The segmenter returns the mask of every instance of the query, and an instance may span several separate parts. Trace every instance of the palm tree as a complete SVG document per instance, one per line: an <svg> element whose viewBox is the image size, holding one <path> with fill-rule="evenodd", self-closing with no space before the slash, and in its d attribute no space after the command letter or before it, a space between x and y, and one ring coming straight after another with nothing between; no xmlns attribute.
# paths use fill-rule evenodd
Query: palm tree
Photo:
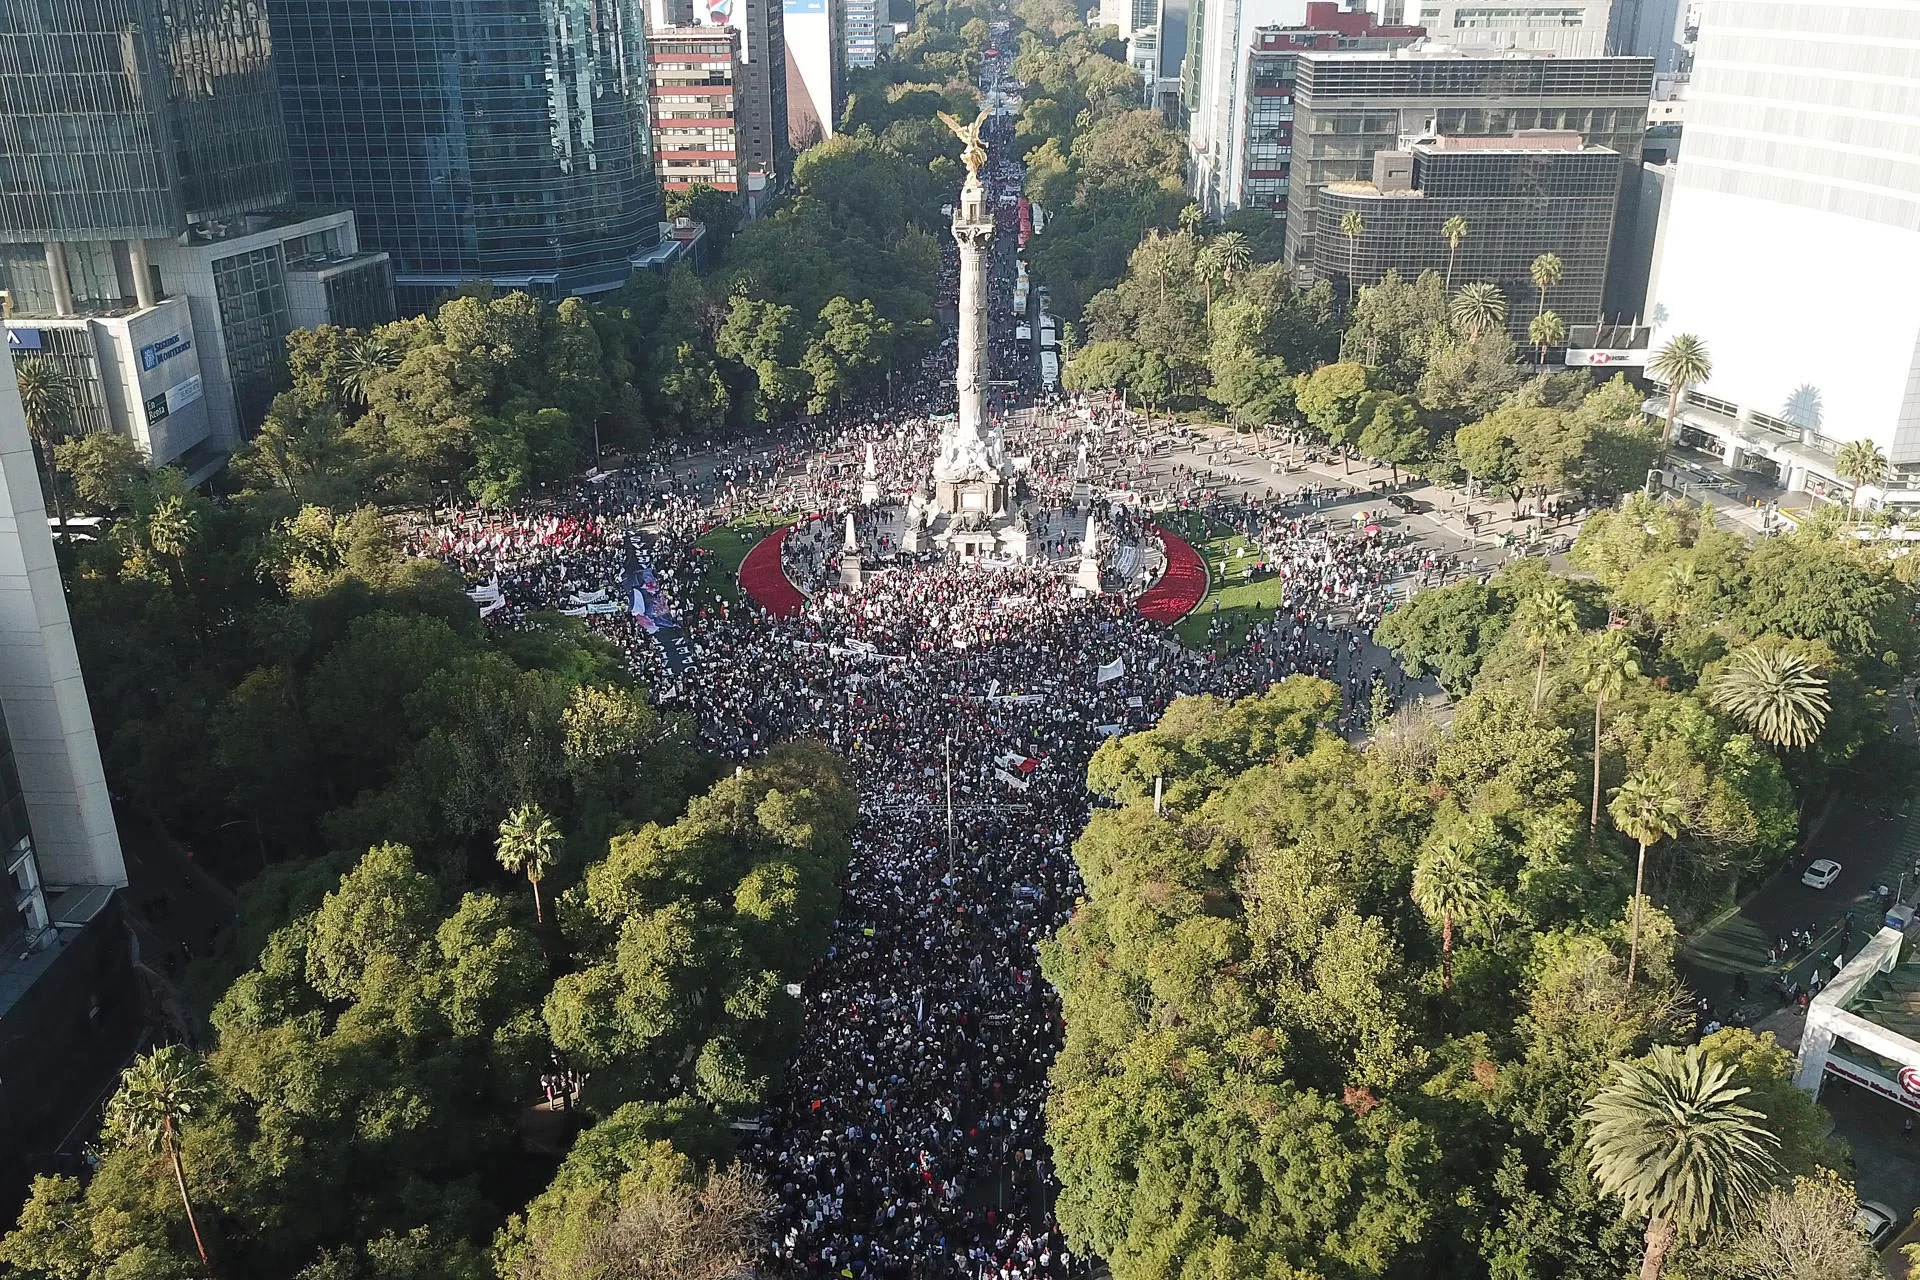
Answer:
<svg viewBox="0 0 1920 1280"><path fill-rule="evenodd" d="M1533 691L1532 710L1537 716L1542 695L1547 656L1550 650L1559 648L1579 633L1578 619L1572 601L1558 590L1542 590L1530 594L1522 600L1516 612L1514 623L1525 646L1537 653L1536 678Z"/></svg>
<svg viewBox="0 0 1920 1280"><path fill-rule="evenodd" d="M1411 885L1411 898L1422 913L1438 923L1441 931L1443 988L1451 987L1451 956L1455 926L1473 921L1484 911L1489 896L1488 887L1468 849L1450 842L1429 849L1421 854L1414 867Z"/></svg>
<svg viewBox="0 0 1920 1280"><path fill-rule="evenodd" d="M176 494L162 500L147 517L146 526L148 544L153 552L170 560L177 590L184 591L188 582L184 557L191 548L197 535L197 516L182 495Z"/></svg>
<svg viewBox="0 0 1920 1280"><path fill-rule="evenodd" d="M1230 287L1236 273L1249 270L1253 262L1253 252L1251 244L1245 235L1236 231L1228 231L1216 236L1212 243L1220 256L1223 267L1225 283Z"/></svg>
<svg viewBox="0 0 1920 1280"><path fill-rule="evenodd" d="M1668 404L1662 444L1671 444L1679 399L1689 386L1707 380L1712 373L1712 361L1704 341L1696 335L1684 333L1673 336L1653 357L1648 366L1649 371L1666 382L1669 388Z"/></svg>
<svg viewBox="0 0 1920 1280"><path fill-rule="evenodd" d="M1225 274L1224 262L1218 249L1208 243L1197 250L1194 257L1194 272L1204 283L1206 298L1206 320L1208 331L1212 330L1211 314L1215 281Z"/></svg>
<svg viewBox="0 0 1920 1280"><path fill-rule="evenodd" d="M513 809L500 825L496 850L497 861L511 874L525 874L532 887L536 910L536 922L544 924L539 885L546 873L556 862L561 833L544 809L536 804L523 804Z"/></svg>
<svg viewBox="0 0 1920 1280"><path fill-rule="evenodd" d="M1820 736L1830 708L1828 681L1807 656L1776 646L1750 645L1736 652L1707 686L1709 704L1739 720L1752 732L1777 748L1804 749Z"/></svg>
<svg viewBox="0 0 1920 1280"><path fill-rule="evenodd" d="M1698 1045L1685 1048L1657 1045L1643 1062L1616 1062L1614 1080L1589 1102L1583 1116L1590 1127L1585 1141L1589 1169L1600 1192L1622 1199L1625 1213L1648 1218L1639 1280L1658 1280L1673 1244L1736 1218L1759 1198L1776 1173L1776 1137L1762 1127L1763 1114L1737 1102L1750 1090L1733 1085L1733 1066L1713 1059Z"/></svg>
<svg viewBox="0 0 1920 1280"><path fill-rule="evenodd" d="M339 378L342 397L365 408L372 387L379 376L397 366L399 359L398 353L388 344L370 333L354 340L343 353Z"/></svg>
<svg viewBox="0 0 1920 1280"><path fill-rule="evenodd" d="M1537 314L1545 312L1547 291L1562 281L1564 273L1564 264L1556 254L1549 252L1537 255L1530 267L1530 277L1541 295Z"/></svg>
<svg viewBox="0 0 1920 1280"><path fill-rule="evenodd" d="M1358 268L1357 257L1357 239L1365 230L1364 222L1361 214L1356 210L1349 210L1342 214L1339 225L1341 232L1349 241L1348 279L1349 287L1349 304L1350 310L1352 305Z"/></svg>
<svg viewBox="0 0 1920 1280"><path fill-rule="evenodd" d="M1565 324L1555 311L1543 311L1528 323L1528 340L1538 351L1538 367L1543 369L1548 349L1559 345L1566 340L1567 329Z"/></svg>
<svg viewBox="0 0 1920 1280"><path fill-rule="evenodd" d="M1857 518L1857 503L1861 488L1867 485L1882 485L1886 478L1889 464L1886 457L1870 439L1859 439L1841 447L1836 458L1836 471L1839 476L1852 482L1853 488L1849 502L1849 519Z"/></svg>
<svg viewBox="0 0 1920 1280"><path fill-rule="evenodd" d="M1452 275L1459 246L1470 233L1470 225L1464 217L1456 214L1445 221L1441 229L1441 234L1449 246L1448 265L1443 287L1450 289Z"/></svg>
<svg viewBox="0 0 1920 1280"><path fill-rule="evenodd" d="M67 534L63 500L54 463L54 447L66 434L71 424L76 386L73 379L50 359L40 357L20 359L15 365L14 372L37 463L43 468L61 536Z"/></svg>
<svg viewBox="0 0 1920 1280"><path fill-rule="evenodd" d="M1616 791L1609 805L1609 813L1616 828L1637 842L1639 847L1632 915L1630 950L1627 983L1631 988L1637 969L1637 956L1640 937L1646 851L1662 839L1677 835L1681 819L1680 798L1672 778L1665 775L1642 773L1628 778Z"/></svg>
<svg viewBox="0 0 1920 1280"><path fill-rule="evenodd" d="M1451 298L1450 313L1453 322L1465 331L1471 339L1476 339L1485 331L1490 330L1504 323L1507 315L1507 298L1497 285L1486 282L1474 282L1466 285Z"/></svg>
<svg viewBox="0 0 1920 1280"><path fill-rule="evenodd" d="M167 1046L140 1057L124 1072L119 1088L105 1111L104 1137L123 1146L144 1145L149 1152L164 1152L171 1165L177 1188L203 1266L209 1257L198 1229L179 1145L179 1128L187 1120L210 1105L216 1093L200 1059L182 1046Z"/></svg>
<svg viewBox="0 0 1920 1280"><path fill-rule="evenodd" d="M1575 658L1574 671L1584 690L1594 696L1594 720L1591 830L1597 830L1600 799L1601 738L1603 708L1606 702L1621 695L1628 679L1639 674L1637 661L1625 634L1617 630L1609 630L1595 635Z"/></svg>

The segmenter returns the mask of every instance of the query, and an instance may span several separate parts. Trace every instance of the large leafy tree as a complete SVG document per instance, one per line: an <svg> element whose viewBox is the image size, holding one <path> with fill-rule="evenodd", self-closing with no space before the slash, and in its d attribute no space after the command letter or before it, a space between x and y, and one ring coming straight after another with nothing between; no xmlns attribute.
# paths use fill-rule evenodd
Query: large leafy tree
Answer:
<svg viewBox="0 0 1920 1280"><path fill-rule="evenodd" d="M1733 1083L1731 1067L1713 1061L1703 1049L1659 1046L1644 1061L1616 1063L1612 1082L1593 1097L1583 1113L1589 1128L1585 1143L1589 1169L1600 1192L1621 1201L1624 1214L1647 1221L1640 1280L1658 1280L1674 1243L1693 1239L1709 1227L1729 1224L1759 1201L1774 1174L1776 1139L1760 1125L1761 1114L1738 1101L1750 1091Z"/></svg>

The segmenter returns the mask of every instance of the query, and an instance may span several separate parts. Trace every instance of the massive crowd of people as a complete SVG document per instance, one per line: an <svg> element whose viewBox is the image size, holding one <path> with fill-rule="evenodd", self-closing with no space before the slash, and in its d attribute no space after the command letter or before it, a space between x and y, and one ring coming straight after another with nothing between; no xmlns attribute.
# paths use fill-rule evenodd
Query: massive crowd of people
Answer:
<svg viewBox="0 0 1920 1280"><path fill-rule="evenodd" d="M1104 537L1136 546L1151 536L1121 480L1152 450L1051 407L1009 421L1026 462L1026 492L1054 500L1034 520L1039 556L1010 566L963 563L938 552L892 555L879 513L860 502L869 469L886 495L919 486L934 454L935 416L951 408L950 350L883 400L861 403L782 435L782 443L709 450L704 461L668 450L515 511L457 513L416 534L415 550L455 564L498 626L546 609L574 614L621 645L661 706L688 714L706 751L741 760L799 736L827 741L850 762L863 812L827 957L801 986L807 1018L785 1085L749 1147L777 1197L770 1268L806 1276L1023 1278L1084 1275L1053 1221L1044 1126L1046 1073L1060 1038L1058 1005L1038 971L1037 945L1072 912L1080 886L1069 850L1087 815L1086 763L1104 737L1151 724L1171 699L1186 693L1248 694L1297 671L1341 682L1356 714L1389 672L1364 639L1400 579L1443 569L1409 542L1321 515L1302 496L1178 497L1192 512L1243 535L1253 558L1231 570L1283 577L1283 606L1236 648L1186 648L1120 596L1075 589L1073 566L1085 520L1062 509L1093 475ZM778 619L716 588L700 535L743 514L769 509L822 514L794 545L788 571L809 594L798 614ZM851 510L875 564L857 591L836 587L831 573ZM1032 387L1025 357L996 342L997 356Z"/></svg>

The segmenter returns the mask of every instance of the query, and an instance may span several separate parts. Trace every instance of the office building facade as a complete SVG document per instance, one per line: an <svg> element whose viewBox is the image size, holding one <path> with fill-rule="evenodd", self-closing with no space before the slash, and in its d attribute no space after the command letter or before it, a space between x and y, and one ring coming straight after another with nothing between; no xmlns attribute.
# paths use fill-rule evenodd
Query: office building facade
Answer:
<svg viewBox="0 0 1920 1280"><path fill-rule="evenodd" d="M413 312L468 281L483 280L553 298L618 289L659 244L661 209L650 130L644 12L638 0L587 0L562 6L519 0L481 8L444 0L276 0L269 6L296 197L309 204L354 210L363 240L391 255L400 307Z"/></svg>
<svg viewBox="0 0 1920 1280"><path fill-rule="evenodd" d="M0 1176L11 1175L10 1158L46 1150L87 1100L72 1087L84 1068L122 1060L138 1022L128 939L119 922L117 890L126 884L126 872L27 430L12 369L0 363L0 557L7 566L0 581L0 785L0 863L8 904L0 913L0 1115Z"/></svg>
<svg viewBox="0 0 1920 1280"><path fill-rule="evenodd" d="M845 104L844 69L846 65L845 0L785 0L782 6L787 68L786 83L789 144L796 153L836 133Z"/></svg>
<svg viewBox="0 0 1920 1280"><path fill-rule="evenodd" d="M1655 348L1683 332L1702 338L1712 354L1713 374L1689 395L1682 422L1699 439L1712 441L1736 467L1762 472L1785 487L1846 499L1834 478L1833 455L1840 443L1865 438L1880 446L1895 466L1888 499L1907 508L1920 503L1920 222L1920 9L1871 3L1792 4L1769 0L1725 0L1712 6L1700 29L1674 186L1660 232L1650 296ZM1803 266L1781 278L1782 255L1804 255Z"/></svg>
<svg viewBox="0 0 1920 1280"><path fill-rule="evenodd" d="M1618 51L1608 41L1617 0L1404 0L1402 21L1424 26L1433 37L1465 50L1494 50L1516 49L1565 57L1601 57ZM1388 0L1371 0L1370 6L1378 13L1385 11Z"/></svg>
<svg viewBox="0 0 1920 1280"><path fill-rule="evenodd" d="M1586 145L1577 133L1542 133L1505 137L1435 138L1414 143L1408 150L1377 153L1373 179L1365 183L1333 183L1322 190L1317 209L1315 276L1348 287L1372 285L1391 269L1410 281L1427 269L1450 274L1454 285L1480 280L1497 284L1506 295L1509 332L1524 347L1529 323L1543 303L1529 275L1535 256L1550 252L1561 259L1564 274L1543 302L1568 324L1600 324L1624 158L1608 148ZM1443 226L1456 215L1468 221L1471 231L1455 253L1443 235ZM1361 230L1349 237L1342 229L1346 214L1359 214Z"/></svg>
<svg viewBox="0 0 1920 1280"><path fill-rule="evenodd" d="M740 86L739 33L727 27L682 26L652 29L649 41L649 58L653 80L653 131L660 184L668 193L705 184L737 196L741 191L737 107Z"/></svg>
<svg viewBox="0 0 1920 1280"><path fill-rule="evenodd" d="M889 0L844 0L846 64L851 68L872 68L883 52L891 45L891 21Z"/></svg>
<svg viewBox="0 0 1920 1280"><path fill-rule="evenodd" d="M268 26L258 4L234 0L20 0L0 13L0 254L9 348L62 366L75 384L74 433L112 429L137 441L155 463L180 465L195 480L209 476L258 422L283 376L287 307L261 312L241 295L252 278L269 274L273 291L289 287L284 253L253 273L239 273L236 242L270 227L353 242L352 216L286 213L290 181ZM306 309L319 322L391 317L383 259L356 250L317 269L327 277L321 295L342 301L339 311ZM346 306L349 293L370 305Z"/></svg>
<svg viewBox="0 0 1920 1280"><path fill-rule="evenodd" d="M1093 21L1095 26L1110 26L1116 28L1121 39L1126 41L1137 31L1157 25L1158 0L1101 0Z"/></svg>
<svg viewBox="0 0 1920 1280"><path fill-rule="evenodd" d="M1419 27L1381 27L1367 12L1343 11L1334 3L1311 3L1300 26L1255 28L1245 54L1246 64L1230 119L1231 131L1217 146L1211 140L1194 150L1190 167L1193 195L1212 216L1221 217L1247 205L1266 208L1277 217L1284 217L1292 147L1294 61L1299 53L1312 50L1385 49L1408 44L1423 34Z"/></svg>
<svg viewBox="0 0 1920 1280"><path fill-rule="evenodd" d="M1449 138L1496 136L1538 130L1579 133L1586 143L1636 157L1645 131L1652 77L1649 58L1560 58L1520 52L1473 54L1426 39L1391 51L1308 53L1298 55L1295 77L1293 140L1288 189L1285 261L1298 271L1309 271L1314 263L1318 193L1330 182L1370 182L1375 154L1430 133Z"/></svg>

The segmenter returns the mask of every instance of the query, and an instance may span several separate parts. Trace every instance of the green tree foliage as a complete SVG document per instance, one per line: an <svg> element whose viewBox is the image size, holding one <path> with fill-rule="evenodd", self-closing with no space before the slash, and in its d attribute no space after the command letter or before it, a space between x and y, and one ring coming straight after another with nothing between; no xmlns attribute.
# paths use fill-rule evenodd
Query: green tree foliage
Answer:
<svg viewBox="0 0 1920 1280"><path fill-rule="evenodd" d="M684 1086L711 1105L737 1113L753 1110L781 1064L800 1010L782 988L805 975L837 905L836 878L848 854L856 804L849 784L833 756L815 745L786 747L715 786L670 827L651 825L613 839L605 859L588 867L583 882L560 899L560 922L582 958L578 969L559 978L544 1007L553 1043L593 1070L592 1096L607 1103L672 1097L667 1078L685 1072Z"/></svg>

